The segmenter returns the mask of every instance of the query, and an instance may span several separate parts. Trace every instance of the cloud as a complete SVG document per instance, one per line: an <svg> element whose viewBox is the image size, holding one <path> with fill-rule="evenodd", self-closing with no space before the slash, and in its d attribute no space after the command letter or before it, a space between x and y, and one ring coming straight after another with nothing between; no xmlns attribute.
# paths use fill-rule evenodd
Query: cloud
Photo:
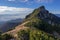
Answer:
<svg viewBox="0 0 60 40"><path fill-rule="evenodd" d="M16 2L16 3L20 2L21 3L26 3L28 5L32 5L36 3L36 4L45 3L52 3L54 1L52 0L7 0L11 2Z"/></svg>
<svg viewBox="0 0 60 40"><path fill-rule="evenodd" d="M50 10L51 13L56 14L60 14L60 10Z"/></svg>
<svg viewBox="0 0 60 40"><path fill-rule="evenodd" d="M7 0L9 1L20 2L28 2L30 0Z"/></svg>
<svg viewBox="0 0 60 40"><path fill-rule="evenodd" d="M52 3L54 1L52 0L30 0L32 1L28 0L20 0L20 2L26 2L27 5L31 5L35 3Z"/></svg>
<svg viewBox="0 0 60 40"><path fill-rule="evenodd" d="M42 3L46 3L53 2L53 0L31 0L33 1L27 0L19 0L22 2L31 2Z"/></svg>
<svg viewBox="0 0 60 40"><path fill-rule="evenodd" d="M0 6L0 14L4 14L8 13L8 15L10 11L10 14L21 13L27 13L33 10L34 9L28 8L20 8L12 7L4 6Z"/></svg>
<svg viewBox="0 0 60 40"><path fill-rule="evenodd" d="M20 0L20 2L28 2L28 0Z"/></svg>
<svg viewBox="0 0 60 40"><path fill-rule="evenodd" d="M54 1L52 0L35 0L38 4L39 2L42 3L49 3Z"/></svg>
<svg viewBox="0 0 60 40"><path fill-rule="evenodd" d="M53 2L53 0L7 0L9 1L13 1L18 2L16 1L21 2L31 2L42 3L46 3Z"/></svg>
<svg viewBox="0 0 60 40"><path fill-rule="evenodd" d="M17 1L15 0L7 0L10 1Z"/></svg>
<svg viewBox="0 0 60 40"><path fill-rule="evenodd" d="M28 14L32 12L34 10L31 8L20 8L12 7L4 6L0 6L0 15L3 14L19 14L20 17L24 17Z"/></svg>

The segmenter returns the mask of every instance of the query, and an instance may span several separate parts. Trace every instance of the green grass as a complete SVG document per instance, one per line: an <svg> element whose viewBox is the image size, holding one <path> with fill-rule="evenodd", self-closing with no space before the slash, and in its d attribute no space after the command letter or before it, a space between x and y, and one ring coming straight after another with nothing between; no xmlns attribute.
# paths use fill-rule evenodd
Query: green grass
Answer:
<svg viewBox="0 0 60 40"><path fill-rule="evenodd" d="M18 33L20 40L21 40L21 38L25 39L26 40L26 39L29 40L58 40L60 39L56 38L52 35L41 30L39 30L35 28L31 28L24 30L20 30ZM24 38L24 37L25 37L26 38Z"/></svg>

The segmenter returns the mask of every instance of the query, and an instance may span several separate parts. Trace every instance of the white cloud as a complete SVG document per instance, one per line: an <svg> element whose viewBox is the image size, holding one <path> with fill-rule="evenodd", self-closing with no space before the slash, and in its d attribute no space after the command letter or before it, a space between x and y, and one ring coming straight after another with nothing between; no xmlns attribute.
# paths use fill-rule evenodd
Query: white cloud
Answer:
<svg viewBox="0 0 60 40"><path fill-rule="evenodd" d="M14 0L7 0L10 1L16 1Z"/></svg>
<svg viewBox="0 0 60 40"><path fill-rule="evenodd" d="M9 1L18 2L27 3L27 5L32 5L34 3L52 3L54 1L52 0L7 0Z"/></svg>
<svg viewBox="0 0 60 40"><path fill-rule="evenodd" d="M60 14L60 10L50 10L51 13L56 14Z"/></svg>
<svg viewBox="0 0 60 40"><path fill-rule="evenodd" d="M7 15L8 16L8 18L11 17L11 18L19 18L20 17L20 18L24 18L27 14L31 13L34 10L30 8L16 8L16 7L0 6L0 15L9 14L9 15L13 15L13 16L9 16ZM4 19L6 19L6 17ZM16 15L14 16L14 15Z"/></svg>
<svg viewBox="0 0 60 40"><path fill-rule="evenodd" d="M52 0L35 0L38 4L39 2L42 3L49 3L54 1Z"/></svg>
<svg viewBox="0 0 60 40"><path fill-rule="evenodd" d="M20 2L28 2L28 0L20 0Z"/></svg>
<svg viewBox="0 0 60 40"><path fill-rule="evenodd" d="M46 3L53 2L53 0L31 0L33 1L27 0L18 0L21 2L31 2L42 3Z"/></svg>
<svg viewBox="0 0 60 40"><path fill-rule="evenodd" d="M28 2L30 0L9 0L7 1L11 1L18 2L16 1L21 2Z"/></svg>
<svg viewBox="0 0 60 40"><path fill-rule="evenodd" d="M4 6L0 6L0 14L14 14L21 13L19 14L24 13L28 13L32 11L34 9L28 8L20 8L12 7Z"/></svg>

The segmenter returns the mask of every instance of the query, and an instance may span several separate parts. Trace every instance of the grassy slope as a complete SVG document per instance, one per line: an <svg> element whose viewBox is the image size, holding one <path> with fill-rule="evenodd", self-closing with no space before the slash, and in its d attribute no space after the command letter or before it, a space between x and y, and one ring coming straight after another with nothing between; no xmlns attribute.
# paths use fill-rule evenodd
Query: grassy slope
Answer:
<svg viewBox="0 0 60 40"><path fill-rule="evenodd" d="M20 30L18 34L19 35L19 39L22 39L22 38L27 40L60 40L58 38L56 38L52 34L47 33L41 30L39 30L35 28L30 28L25 30ZM25 38L24 38L25 37ZM27 39L26 39L27 38Z"/></svg>

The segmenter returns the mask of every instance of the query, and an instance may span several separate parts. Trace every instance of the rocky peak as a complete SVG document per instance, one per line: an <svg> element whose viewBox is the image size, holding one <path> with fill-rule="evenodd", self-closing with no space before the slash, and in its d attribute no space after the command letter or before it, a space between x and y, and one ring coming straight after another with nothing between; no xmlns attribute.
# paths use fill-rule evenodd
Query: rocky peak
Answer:
<svg viewBox="0 0 60 40"><path fill-rule="evenodd" d="M60 20L59 17L58 17L51 13L47 10L46 10L44 6L43 6L39 7L39 8L34 10L31 14L26 16L26 18L31 18L36 17L45 21L46 23L47 21L50 25L51 23L54 24L58 24L56 23L60 24Z"/></svg>
<svg viewBox="0 0 60 40"><path fill-rule="evenodd" d="M54 30L57 31L59 34L60 30L59 29L60 29L60 18L51 13L48 10L46 10L44 6L39 7L38 9L35 9L32 13L26 16L26 20L28 20L28 21L33 21L31 22L32 24L31 25L37 26L37 28L43 29L42 30L47 31L48 30L48 32L50 31L52 33ZM42 23L42 25L39 24ZM38 23L37 25L36 23ZM41 27L43 27L41 28ZM56 29L56 28L58 28ZM41 22L40 22L41 21ZM36 24L36 25L35 25ZM52 29L51 28L52 28ZM52 30L52 31L51 31Z"/></svg>
<svg viewBox="0 0 60 40"><path fill-rule="evenodd" d="M42 6L38 8L40 10L38 14L40 17L40 18L43 17L45 18L49 16L49 11L44 8L46 7Z"/></svg>
<svg viewBox="0 0 60 40"><path fill-rule="evenodd" d="M39 11L40 10L38 14L38 18L42 19L43 20L46 22L48 22L49 24L53 23L51 24L58 24L56 23L60 24L60 20L59 17L58 17L51 13L47 10L46 10L44 6L40 6L42 7L39 7Z"/></svg>
<svg viewBox="0 0 60 40"><path fill-rule="evenodd" d="M38 8L40 11L45 11L45 9L46 11L45 6L42 6Z"/></svg>

